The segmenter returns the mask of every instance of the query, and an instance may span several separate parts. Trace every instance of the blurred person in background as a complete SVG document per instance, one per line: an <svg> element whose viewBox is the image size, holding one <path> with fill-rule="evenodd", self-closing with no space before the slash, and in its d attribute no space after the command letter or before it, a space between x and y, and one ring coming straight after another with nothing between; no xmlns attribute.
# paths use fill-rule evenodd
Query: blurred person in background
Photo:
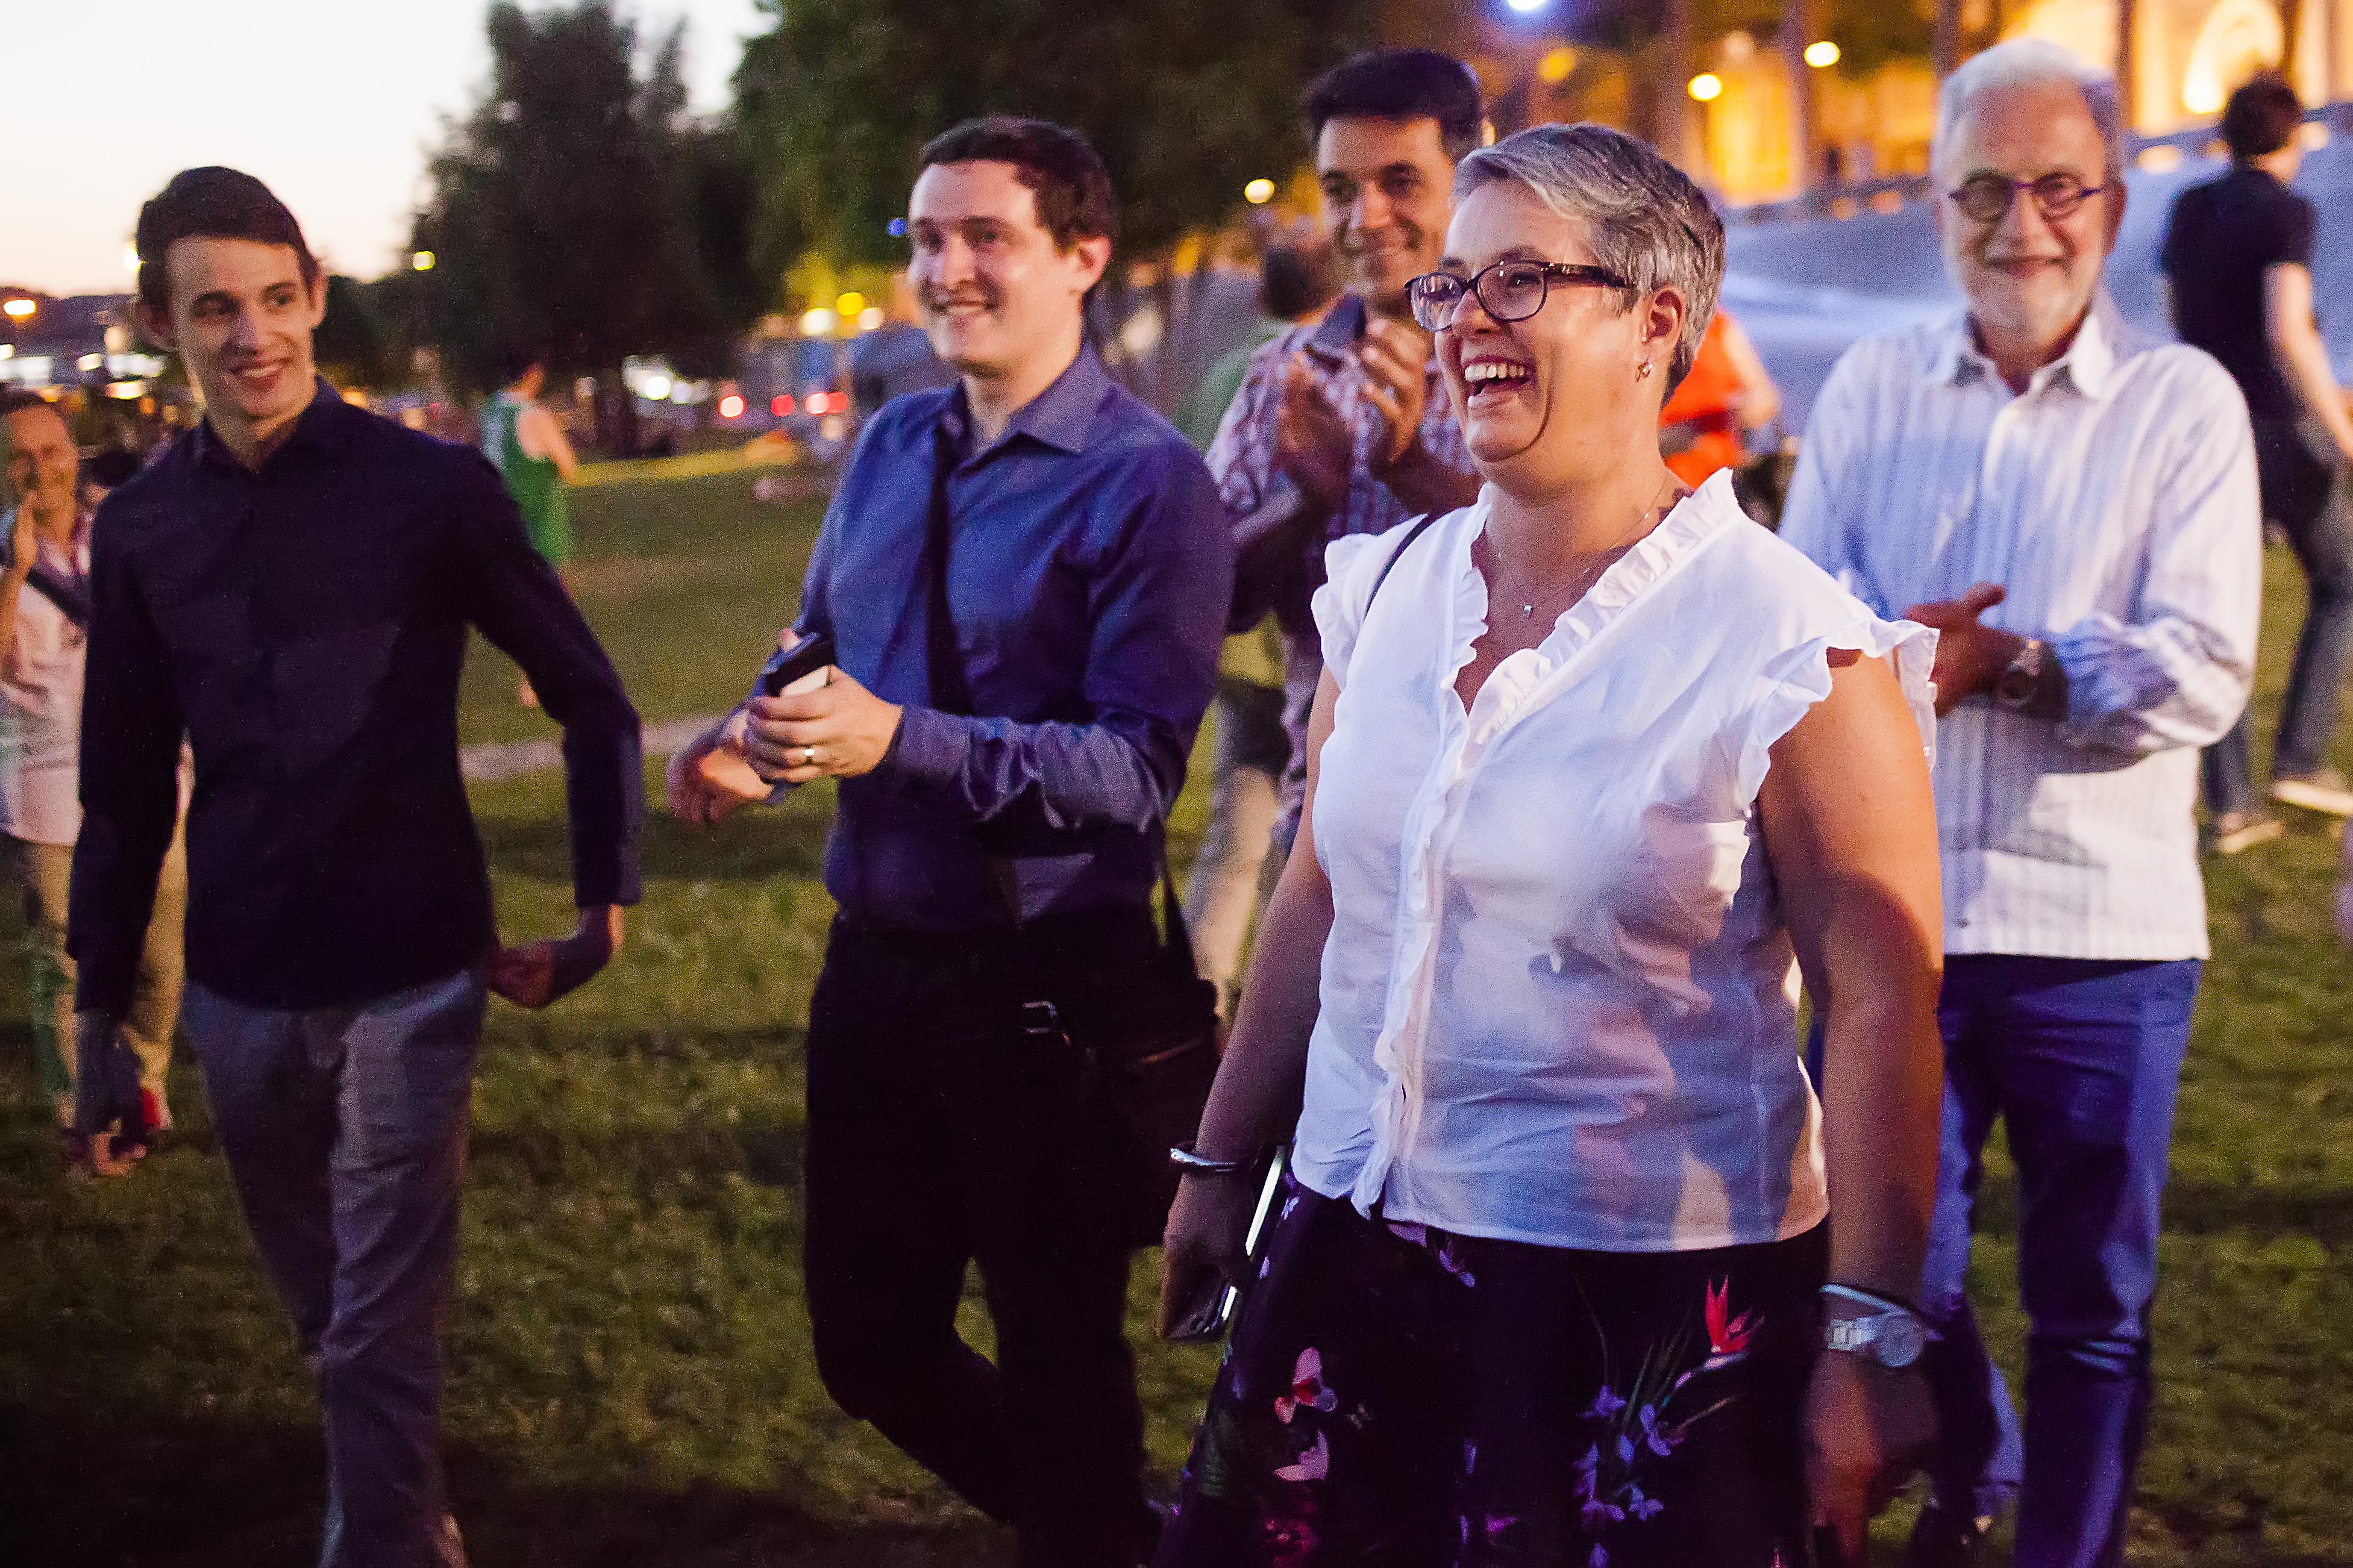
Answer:
<svg viewBox="0 0 2353 1568"><path fill-rule="evenodd" d="M156 892L118 1038L88 1068L103 1072L125 1051L134 1064L140 1106L136 1127L126 1117L82 1136L74 1131L75 1087L82 1064L75 1031L75 966L67 946L68 897L74 847L82 826L79 796L82 695L88 651L91 519L105 492L80 461L63 418L53 406L28 394L0 395L0 441L16 508L0 520L0 535L12 542L11 561L0 582L0 831L8 869L25 910L32 1028L38 1078L74 1161L98 1174L122 1174L150 1138L172 1127L165 1083L179 1009L186 868L184 840L176 831L159 872Z"/></svg>
<svg viewBox="0 0 2353 1568"><path fill-rule="evenodd" d="M1219 689L1212 710L1214 756L1209 817L1186 889L1185 908L1202 975L1219 987L1221 1007L1229 1014L1241 955L1257 910L1265 867L1281 808L1280 793L1291 750L1284 726L1282 636L1271 615L1228 637L1221 657ZM1208 369L1179 414L1178 426L1196 446L1208 450L1258 348L1320 314L1337 292L1338 282L1330 248L1273 246L1261 257L1259 315L1251 339Z"/></svg>
<svg viewBox="0 0 2353 1568"><path fill-rule="evenodd" d="M1303 106L1325 209L1349 289L1322 319L1290 329L1257 349L1208 451L1208 465L1233 525L1238 552L1232 628L1250 628L1271 612L1283 637L1287 752L1274 844L1287 854L1304 795L1306 723L1321 672L1321 653L1309 601L1324 579L1325 546L1335 538L1382 531L1414 514L1449 511L1474 499L1479 486L1432 353L1431 337L1412 321L1406 284L1434 268L1443 246L1454 163L1478 143L1485 124L1477 79L1461 60L1428 49L1388 49L1360 55L1323 74L1304 92Z"/></svg>
<svg viewBox="0 0 2353 1568"><path fill-rule="evenodd" d="M1206 371L1180 407L1175 423L1198 450L1208 450L1259 348L1292 329L1316 321L1340 290L1340 280L1331 246L1317 246L1271 245L1261 255L1256 304L1258 314L1247 341L1218 360Z"/></svg>
<svg viewBox="0 0 2353 1568"><path fill-rule="evenodd" d="M892 400L911 392L953 385L956 372L939 358L920 321L920 312L908 275L902 270L893 273L884 324L853 338L848 347L853 417L860 426Z"/></svg>
<svg viewBox="0 0 2353 1568"><path fill-rule="evenodd" d="M1667 466L1682 483L1694 488L1719 470L1740 468L1746 458L1746 437L1772 424L1780 415L1781 396L1751 342L1729 311L1719 307L1708 326L1690 374L1679 384L1662 409L1662 446Z"/></svg>
<svg viewBox="0 0 2353 1568"><path fill-rule="evenodd" d="M1947 1062L1939 1192L1921 1304L1937 1331L1926 1360L1942 1427L1930 1498L1909 1541L1911 1568L1982 1563L1996 1517L2016 1498L2019 1568L2117 1568L2154 1391L2148 1324L2175 1102L2209 934L2196 837L2197 750L2226 733L2244 707L2253 668L2261 570L2254 456L2243 400L2213 358L2129 327L2101 282L2125 215L2125 134L2114 79L2055 43L2024 37L1975 55L1941 89L1930 162L1946 264L1965 304L1930 321L1863 339L1838 362L1813 406L1782 532L1874 608L1936 628L1936 792L1947 955L1938 1013ZM1999 1117L2018 1173L2018 1290L2029 1322L2023 1427L1968 1301L1968 1269L1985 1144Z"/></svg>
<svg viewBox="0 0 2353 1568"><path fill-rule="evenodd" d="M1738 510L1727 475L1687 494L1661 460L1658 409L1695 353L1723 276L1723 226L1691 181L1635 137L1590 124L1533 128L1464 159L1440 266L1412 287L1484 487L1475 505L1330 547L1330 580L1314 599L1326 659L1311 721L1312 788L1167 1229L1163 1327L1208 1268L1250 1289L1188 1464L1158 1568L1482 1568L1512 1564L1757 1568L1812 1562L1820 1525L1841 1561L1861 1561L1864 1526L1931 1436L1913 1293L1934 1199L1939 902L1929 769L1931 636L1875 615ZM1292 1178L1256 1269L1240 1257L1255 1152L1295 1132ZM1831 1047L1819 1103L1797 1054L1796 1009L1782 985L1795 953L1826 1002Z"/></svg>
<svg viewBox="0 0 2353 1568"><path fill-rule="evenodd" d="M566 487L575 481L579 464L561 421L539 401L545 381L544 363L538 355L510 350L500 368L503 384L486 406L481 422L480 445L501 476L521 512L531 543L570 589L569 565L573 546ZM539 705L527 675L520 679L518 701L526 708Z"/></svg>
<svg viewBox="0 0 2353 1568"><path fill-rule="evenodd" d="M2160 258L2168 309L2182 340L2214 355L2239 384L2253 424L2263 517L2280 526L2306 578L2309 602L2283 699L2270 777L2271 800L2340 817L2353 816L2353 789L2327 759L2337 730L2340 687L2353 644L2353 407L2337 384L2315 315L2312 268L2317 215L2312 202L2289 188L2301 162L2303 106L2284 77L2266 71L2235 89L2225 108L2220 129L2233 160L2228 174L2182 191L2172 208ZM2202 756L2212 847L2231 855L2280 835L2282 824L2262 808L2253 782L2252 710Z"/></svg>

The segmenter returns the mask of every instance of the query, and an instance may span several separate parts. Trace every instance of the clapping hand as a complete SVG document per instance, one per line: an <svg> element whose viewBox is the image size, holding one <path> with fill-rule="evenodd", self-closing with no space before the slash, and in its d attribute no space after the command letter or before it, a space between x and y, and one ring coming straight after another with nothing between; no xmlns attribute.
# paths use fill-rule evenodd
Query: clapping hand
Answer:
<svg viewBox="0 0 2353 1568"><path fill-rule="evenodd" d="M491 990L516 1005L533 1010L543 1008L586 984L604 968L622 943L624 921L620 905L602 905L581 909L575 932L569 937L499 947L488 960L486 980Z"/></svg>
<svg viewBox="0 0 2353 1568"><path fill-rule="evenodd" d="M1431 351L1430 339L1413 326L1375 315L1367 320L1365 334L1356 346L1356 354L1366 376L1361 395L1382 417L1386 430L1371 458L1376 471L1401 461L1418 442L1428 397L1428 366Z"/></svg>
<svg viewBox="0 0 2353 1568"><path fill-rule="evenodd" d="M1286 364L1282 371L1275 430L1274 466L1292 479L1318 522L1339 512L1345 505L1354 458L1353 437L1322 386L1320 372L1302 353Z"/></svg>

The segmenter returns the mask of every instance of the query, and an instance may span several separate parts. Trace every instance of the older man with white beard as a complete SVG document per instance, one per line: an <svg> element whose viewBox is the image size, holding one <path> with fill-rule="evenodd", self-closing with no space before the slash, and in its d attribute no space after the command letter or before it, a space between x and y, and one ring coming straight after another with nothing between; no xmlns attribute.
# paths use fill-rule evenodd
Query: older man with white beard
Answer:
<svg viewBox="0 0 2353 1568"><path fill-rule="evenodd" d="M1933 1500L1912 1540L1911 1563L1973 1562L1998 1511L2016 1494L2018 1564L2118 1564L2152 1388L2147 1321L2174 1099L2207 937L2194 826L2199 749L2226 733L2246 702L2254 654L2260 578L2255 463L2246 408L2226 372L2201 352L2150 339L2125 323L2100 285L2125 210L2122 132L2112 79L2053 44L2019 40L1976 56L1942 89L1932 160L1942 246L1967 307L1944 320L1862 342L1838 365L1813 410L1784 532L1883 616L1899 613L1939 630L1936 773L1948 956L1939 1012L1947 1060L1942 1170L1921 1306L1940 1334L1926 1361L1944 1432ZM2000 1116L2020 1173L2020 1287L2031 1324L2023 1433L1972 1319L1964 1284L1981 1147Z"/></svg>

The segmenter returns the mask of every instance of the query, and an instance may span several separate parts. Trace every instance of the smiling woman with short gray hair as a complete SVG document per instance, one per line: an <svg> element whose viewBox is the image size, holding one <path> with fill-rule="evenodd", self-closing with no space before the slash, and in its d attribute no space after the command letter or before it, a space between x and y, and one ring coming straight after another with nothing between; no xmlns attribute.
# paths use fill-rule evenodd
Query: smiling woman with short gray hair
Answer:
<svg viewBox="0 0 2353 1568"><path fill-rule="evenodd" d="M1410 286L1485 488L1472 507L1334 545L1314 606L1326 667L1311 728L1309 809L1273 902L1167 1236L1166 1310L1211 1267L1250 1289L1158 1561L1163 1568L1274 1564L1755 1564L1810 1561L1818 1522L1859 1553L1865 1521L1927 1436L1915 1292L1936 1161L1940 908L1926 758L1932 637L1874 615L1738 510L1726 475L1683 492L1661 460L1658 412L1704 331L1722 277L1723 229L1692 182L1632 137L1580 124L1532 129L1465 160L1443 262ZM1239 1258L1250 1156L1288 1136L1293 1170L1261 1263ZM1796 954L1830 1022L1822 1100L1800 1066L1786 979Z"/></svg>

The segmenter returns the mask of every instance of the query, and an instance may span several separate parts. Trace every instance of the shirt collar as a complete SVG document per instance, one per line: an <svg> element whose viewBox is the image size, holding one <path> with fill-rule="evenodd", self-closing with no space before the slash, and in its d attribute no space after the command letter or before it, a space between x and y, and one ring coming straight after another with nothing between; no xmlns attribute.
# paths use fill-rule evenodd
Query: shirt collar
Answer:
<svg viewBox="0 0 2353 1568"><path fill-rule="evenodd" d="M347 406L340 393L322 376L314 376L314 395L297 421L293 431L280 452L306 447L328 451L340 448L344 440L341 416ZM207 418L198 420L194 439L195 456L198 462L244 467L220 440Z"/></svg>
<svg viewBox="0 0 2353 1568"><path fill-rule="evenodd" d="M2104 399L2113 385L2118 359L2116 343L2120 317L2104 284L2095 293L2093 304L2065 353L2030 376L2029 391L2040 390L2063 374L2077 392L2096 402ZM1950 314L1939 327L1936 353L1929 371L1934 381L1956 384L1972 374L2000 380L1994 363L1978 348L1965 307Z"/></svg>
<svg viewBox="0 0 2353 1568"><path fill-rule="evenodd" d="M1082 342L1075 361L1047 388L1014 414L996 445L1000 447L1018 434L1065 453L1077 454L1084 449L1096 411L1112 383L1092 344ZM943 416L958 445L970 457L971 418L966 391L960 378Z"/></svg>

